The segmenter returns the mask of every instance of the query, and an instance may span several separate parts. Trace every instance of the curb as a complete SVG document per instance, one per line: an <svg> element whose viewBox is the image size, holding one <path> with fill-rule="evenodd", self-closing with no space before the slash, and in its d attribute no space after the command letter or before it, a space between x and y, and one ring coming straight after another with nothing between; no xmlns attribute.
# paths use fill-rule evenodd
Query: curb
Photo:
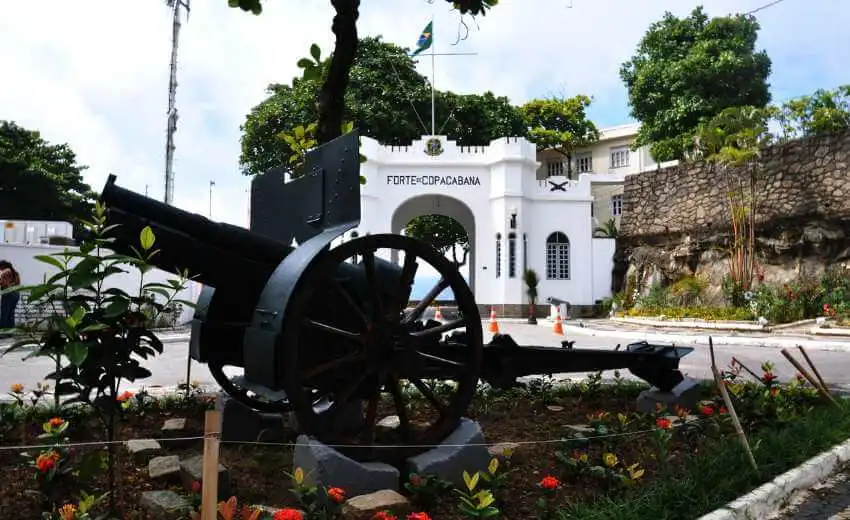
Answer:
<svg viewBox="0 0 850 520"><path fill-rule="evenodd" d="M777 513L791 500L828 477L842 464L850 459L850 439L810 459L799 466L780 475L763 485L720 508L699 518L698 520L749 520L766 519Z"/></svg>
<svg viewBox="0 0 850 520"><path fill-rule="evenodd" d="M721 336L708 333L700 335L691 335L668 332L628 331L594 329L570 324L564 324L564 331L570 333L589 336L601 336L634 340L638 341L643 340L654 342L674 343L681 346L690 345L708 345L708 338L711 337L714 345L732 345L753 346L775 348L783 348L800 346L813 349L831 351L850 352L850 341L832 341L820 339L787 338L773 337Z"/></svg>

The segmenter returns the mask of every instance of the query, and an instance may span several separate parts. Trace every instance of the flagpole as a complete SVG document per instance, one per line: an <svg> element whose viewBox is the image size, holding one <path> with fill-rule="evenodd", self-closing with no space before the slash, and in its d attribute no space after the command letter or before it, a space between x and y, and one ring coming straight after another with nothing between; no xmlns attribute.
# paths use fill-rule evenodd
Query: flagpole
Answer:
<svg viewBox="0 0 850 520"><path fill-rule="evenodd" d="M432 70L431 81L431 135L435 137L435 50L432 44L431 61ZM431 20L432 28L432 42L433 40L433 15Z"/></svg>

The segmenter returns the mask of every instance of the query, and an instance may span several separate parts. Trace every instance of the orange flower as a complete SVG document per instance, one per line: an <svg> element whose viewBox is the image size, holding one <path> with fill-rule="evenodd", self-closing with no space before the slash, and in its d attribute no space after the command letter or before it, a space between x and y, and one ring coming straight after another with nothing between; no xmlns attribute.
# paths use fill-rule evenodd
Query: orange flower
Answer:
<svg viewBox="0 0 850 520"><path fill-rule="evenodd" d="M432 520L431 518L427 513L423 512L413 512L415 513L410 513L406 518L406 520Z"/></svg>
<svg viewBox="0 0 850 520"><path fill-rule="evenodd" d="M41 473L46 473L55 467L57 461L59 457L59 454L55 452L52 452L48 454L40 454L36 461L36 466Z"/></svg>
<svg viewBox="0 0 850 520"><path fill-rule="evenodd" d="M116 401L122 402L126 401L133 397L133 393L129 391L126 391L116 397Z"/></svg>
<svg viewBox="0 0 850 520"><path fill-rule="evenodd" d="M61 519L62 520L74 520L77 510L76 506L72 504L66 504L59 508L58 513Z"/></svg>
<svg viewBox="0 0 850 520"><path fill-rule="evenodd" d="M15 383L9 386L12 393L18 394L22 393L24 389L24 385L19 383Z"/></svg>
<svg viewBox="0 0 850 520"><path fill-rule="evenodd" d="M278 511L273 515L273 520L303 520L303 515L299 510L291 508L286 508Z"/></svg>
<svg viewBox="0 0 850 520"><path fill-rule="evenodd" d="M547 490L552 490L556 489L560 486L560 482L556 477L550 476L546 476L540 481L539 486Z"/></svg>
<svg viewBox="0 0 850 520"><path fill-rule="evenodd" d="M58 417L54 417L49 420L48 423L50 426L56 428L61 426L65 421L62 419Z"/></svg>
<svg viewBox="0 0 850 520"><path fill-rule="evenodd" d="M382 511L375 513L375 514L372 519L373 520L398 520L396 516L391 513L387 511Z"/></svg>
<svg viewBox="0 0 850 520"><path fill-rule="evenodd" d="M327 490L327 494L330 499L339 504L345 501L345 493L343 489L336 487L332 487Z"/></svg>
<svg viewBox="0 0 850 520"><path fill-rule="evenodd" d="M656 420L656 424L658 427L666 430L671 428L672 424L670 420L666 418L659 418Z"/></svg>

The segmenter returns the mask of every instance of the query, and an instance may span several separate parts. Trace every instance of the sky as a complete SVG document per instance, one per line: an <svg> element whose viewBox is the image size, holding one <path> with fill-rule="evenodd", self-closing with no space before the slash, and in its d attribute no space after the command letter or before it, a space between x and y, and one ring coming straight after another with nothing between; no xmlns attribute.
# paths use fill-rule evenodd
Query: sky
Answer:
<svg viewBox="0 0 850 520"><path fill-rule="evenodd" d="M0 117L39 131L50 142L71 144L80 163L88 166L84 179L99 193L110 173L117 175L119 185L162 200L164 189L164 149L172 16L164 1L29 0L0 2ZM685 0L505 0L471 25L467 38L456 45L459 25L457 15L444 0L362 0L358 32L412 48L423 28L433 14L436 52L468 52L476 55L437 58L436 87L462 93L496 92L517 104L538 96L588 94L594 98L589 115L599 126L632 123L618 69L629 58L648 26L669 11L684 17L700 2ZM177 103L180 117L176 137L174 206L247 227L249 178L239 172L240 127L250 109L266 97L265 88L272 82L289 83L298 72L295 62L308 54L310 43L317 42L326 54L332 49L332 9L328 0L267 0L261 17L227 7L227 0L195 0L180 37ZM769 83L775 101L850 82L850 2L846 0L783 0L756 13L762 27L757 47L767 50L774 63ZM749 11L768 4L771 0L705 0L702 4L710 16ZM420 72L430 77L430 59L419 63Z"/></svg>

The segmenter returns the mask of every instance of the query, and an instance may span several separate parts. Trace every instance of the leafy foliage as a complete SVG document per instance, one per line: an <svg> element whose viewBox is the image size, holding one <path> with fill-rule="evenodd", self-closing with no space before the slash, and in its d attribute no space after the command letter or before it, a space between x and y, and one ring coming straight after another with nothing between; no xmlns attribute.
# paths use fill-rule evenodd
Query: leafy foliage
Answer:
<svg viewBox="0 0 850 520"><path fill-rule="evenodd" d="M481 15L485 15L487 10L497 4L499 0L462 0L458 1L452 0L445 0L449 3L462 14ZM256 15L262 14L262 0L228 0L228 5L232 8L240 8L241 10L250 12Z"/></svg>
<svg viewBox="0 0 850 520"><path fill-rule="evenodd" d="M651 25L639 44L635 55L621 67L620 75L628 90L631 115L642 123L634 146L650 145L653 157L659 161L682 159L690 149L692 138L699 124L713 117L727 107L744 106L765 107L770 100L767 79L771 70L771 62L765 51L755 52L755 46L759 24L752 16L738 15L709 19L700 6L693 10L689 17L680 19L667 12L662 20Z"/></svg>
<svg viewBox="0 0 850 520"><path fill-rule="evenodd" d="M850 84L839 86L832 90L818 89L813 94L786 101L781 106L773 108L775 118L780 124L782 135L779 140L783 141L801 137L836 133L850 129Z"/></svg>
<svg viewBox="0 0 850 520"><path fill-rule="evenodd" d="M606 221L600 226L597 226L593 231L593 236L599 238L617 238L618 234L618 229L616 223L616 219L612 217Z"/></svg>
<svg viewBox="0 0 850 520"><path fill-rule="evenodd" d="M566 156L568 160L568 173L572 174L572 153L578 148L585 147L599 140L600 134L594 123L587 118L586 109L591 103L591 98L584 95L578 95L571 98L534 99L521 106L521 112L529 129L528 138L536 144L538 150L552 149Z"/></svg>
<svg viewBox="0 0 850 520"><path fill-rule="evenodd" d="M469 251L469 238L467 232L459 222L452 218L447 216L433 214L425 215L415 218L406 226L405 231L408 236L427 242L443 254L451 252L453 260L459 266L465 265ZM456 246L462 250L463 254L461 259L457 259L457 250Z"/></svg>
<svg viewBox="0 0 850 520"><path fill-rule="evenodd" d="M385 145L406 146L429 130L420 116L430 113L430 88L425 77L416 72L415 63L400 46L373 37L361 39L351 73L351 84L346 93L346 117L361 135L370 137ZM293 153L292 145L282 137L300 126L306 128L317 121L318 114L315 102L322 81L308 66L301 77L293 78L291 85L272 84L267 90L269 97L251 110L242 126L240 163L244 174L255 175L288 163ZM479 95L462 95L438 91L436 95L437 114L446 114L442 133L462 146L486 145L496 138L507 135L525 136L526 132L522 116L507 98L497 96L490 92ZM330 57L322 61L321 70L326 73ZM309 59L303 58L298 62L306 65Z"/></svg>
<svg viewBox="0 0 850 520"><path fill-rule="evenodd" d="M39 132L26 129L13 122L0 121L0 206L3 218L58 220L73 221L91 214L92 200L95 196L90 187L83 182L82 173L86 167L76 164L76 155L67 144L50 144L42 138Z"/></svg>

